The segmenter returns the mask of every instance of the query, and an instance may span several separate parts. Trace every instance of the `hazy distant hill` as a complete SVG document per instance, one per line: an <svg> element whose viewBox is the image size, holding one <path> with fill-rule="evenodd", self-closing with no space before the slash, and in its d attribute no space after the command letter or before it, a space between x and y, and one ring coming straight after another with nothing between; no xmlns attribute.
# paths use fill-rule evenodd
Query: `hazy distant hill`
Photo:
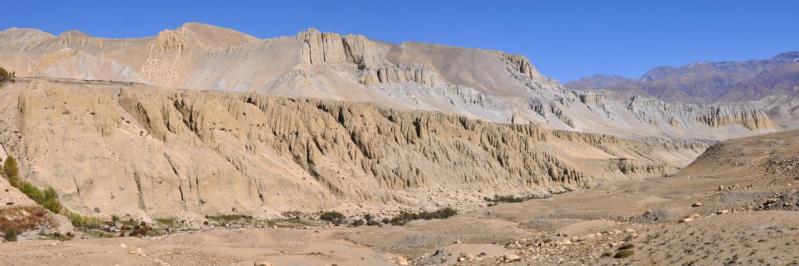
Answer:
<svg viewBox="0 0 799 266"><path fill-rule="evenodd" d="M759 60L697 63L679 67L655 67L636 80L615 76L598 75L584 78L563 84L567 87L578 90L593 89L605 89L628 95L650 95L663 100L696 103L723 103L749 101L759 101L757 105L782 121L795 119L792 117L799 117L795 109L796 103L791 103L799 94L799 52L785 52L768 59Z"/></svg>

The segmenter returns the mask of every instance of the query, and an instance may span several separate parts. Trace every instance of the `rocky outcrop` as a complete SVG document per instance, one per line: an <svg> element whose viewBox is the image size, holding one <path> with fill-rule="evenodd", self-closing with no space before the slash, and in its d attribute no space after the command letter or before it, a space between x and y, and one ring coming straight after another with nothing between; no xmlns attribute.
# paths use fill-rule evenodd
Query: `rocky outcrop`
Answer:
<svg viewBox="0 0 799 266"><path fill-rule="evenodd" d="M508 62L508 66L512 71L516 72L516 71L529 78L536 78L540 77L540 74L526 57L519 55L515 55L500 53L499 55L504 61Z"/></svg>
<svg viewBox="0 0 799 266"><path fill-rule="evenodd" d="M697 120L707 124L713 127L721 127L733 124L739 124L751 130L755 130L773 128L774 126L770 119L762 112L756 109L739 106L710 106L706 112L706 113L697 117Z"/></svg>
<svg viewBox="0 0 799 266"><path fill-rule="evenodd" d="M163 216L230 213L273 215L283 211L340 208L344 206L395 203L385 209L436 204L480 204L484 196L577 189L607 180L645 177L672 171L700 153L707 144L700 142L671 143L658 141L638 141L609 136L550 130L531 124L496 124L443 113L397 111L372 105L305 99L276 98L250 93L239 94L155 89L146 86L108 83L76 83L69 81L23 80L0 92L5 108L0 111L16 122L4 124L2 144L19 157L27 178L38 184L55 186L67 206L79 212L96 215L127 214L142 216ZM9 134L15 130L21 133L19 138Z"/></svg>
<svg viewBox="0 0 799 266"><path fill-rule="evenodd" d="M187 45L187 37L184 31L174 30L164 30L158 34L154 44L153 48L160 52L175 50L184 50Z"/></svg>
<svg viewBox="0 0 799 266"><path fill-rule="evenodd" d="M381 83L403 83L412 82L420 84L424 86L433 87L440 85L443 85L442 78L435 72L429 70L422 65L418 64L408 65L396 64L394 65L385 65L379 68L374 68L368 67L363 70L361 82L366 85L373 85Z"/></svg>
<svg viewBox="0 0 799 266"><path fill-rule="evenodd" d="M310 64L319 64L323 63L336 64L350 63L355 64L361 67L376 65L383 62L383 56L384 52L378 43L372 41L361 35L349 35L343 36L337 33L323 33L314 28L311 28L298 34L297 39L304 42L304 46L301 52L301 56L304 62Z"/></svg>
<svg viewBox="0 0 799 266"><path fill-rule="evenodd" d="M666 121L673 127L678 126L679 122L675 116L697 121L711 127L717 128L734 125L742 126L752 131L773 129L775 127L766 114L752 107L741 105L730 105L726 104L716 105L702 105L675 103L668 103L652 98L648 98L636 96L631 98L625 102L627 109L632 112L641 120L658 121L657 116L670 115Z"/></svg>

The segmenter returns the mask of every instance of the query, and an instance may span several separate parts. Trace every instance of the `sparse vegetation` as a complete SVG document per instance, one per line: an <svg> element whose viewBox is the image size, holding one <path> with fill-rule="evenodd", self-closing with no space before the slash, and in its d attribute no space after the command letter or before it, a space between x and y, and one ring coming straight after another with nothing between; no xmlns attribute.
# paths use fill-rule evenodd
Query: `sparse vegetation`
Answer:
<svg viewBox="0 0 799 266"><path fill-rule="evenodd" d="M84 216L77 213L72 212L65 208L61 208L61 214L65 215L75 227L82 229L95 229L100 228L104 221L103 219L97 217L89 216Z"/></svg>
<svg viewBox="0 0 799 266"><path fill-rule="evenodd" d="M320 215L320 219L334 223L335 225L339 225L343 223L344 221L344 215L338 212L334 211L327 211L329 212L324 212Z"/></svg>
<svg viewBox="0 0 799 266"><path fill-rule="evenodd" d="M16 161L14 157L9 155L3 163L3 176L6 178L10 181L12 186L15 186L14 182L18 177L18 169Z"/></svg>
<svg viewBox="0 0 799 266"><path fill-rule="evenodd" d="M632 249L635 246L631 243L626 243L628 244L624 244L620 246L619 246L618 250Z"/></svg>
<svg viewBox="0 0 799 266"><path fill-rule="evenodd" d="M625 258L634 255L634 251L631 249L622 249L624 250L620 250L612 257L617 258Z"/></svg>
<svg viewBox="0 0 799 266"><path fill-rule="evenodd" d="M634 253L633 249L634 245L632 243L628 243L620 246L618 248L616 254L612 257L617 258L625 258L634 255Z"/></svg>
<svg viewBox="0 0 799 266"><path fill-rule="evenodd" d="M354 221L351 224L352 226L357 227L365 225L367 223L362 219L358 219Z"/></svg>
<svg viewBox="0 0 799 266"><path fill-rule="evenodd" d="M378 226L382 224L374 219L374 216L371 214L365 214L364 216L363 214L363 218L366 222L366 225L371 226Z"/></svg>
<svg viewBox="0 0 799 266"><path fill-rule="evenodd" d="M58 198L56 191L51 187L49 187L43 191L37 187L30 183L19 179L19 172L16 160L13 156L9 156L3 163L3 173L11 185L12 186L18 189L27 196L43 207L55 213L59 213L62 207Z"/></svg>
<svg viewBox="0 0 799 266"><path fill-rule="evenodd" d="M17 241L17 237L19 233L19 230L15 228L9 228L4 230L3 229L4 236L4 240L8 242L12 242Z"/></svg>
<svg viewBox="0 0 799 266"><path fill-rule="evenodd" d="M516 203L523 202L529 200L535 199L546 198L546 196L543 197L534 195L525 195L521 196L509 195L495 195L493 198L487 197L484 198L485 202L489 202L489 205L494 205L500 203Z"/></svg>
<svg viewBox="0 0 799 266"><path fill-rule="evenodd" d="M177 221L176 218L156 218L155 221L162 225L167 227L168 228L174 227L177 225Z"/></svg>
<svg viewBox="0 0 799 266"><path fill-rule="evenodd" d="M44 235L45 239L57 240L61 241L65 241L70 240L74 238L74 235L71 233L63 234L56 232L55 232L51 234Z"/></svg>
<svg viewBox="0 0 799 266"><path fill-rule="evenodd" d="M443 219L448 218L457 214L457 210L449 207L444 208L440 209L433 212L424 211L419 213L412 213L404 211L387 222L393 225L403 225L413 220L418 220L422 219L426 220L437 219Z"/></svg>
<svg viewBox="0 0 799 266"><path fill-rule="evenodd" d="M8 156L3 165L3 175L8 179L10 184L21 191L21 192L41 206L52 212L65 215L75 227L89 229L99 228L103 221L102 219L95 217L83 216L73 212L63 207L58 198L57 193L54 188L49 187L43 191L34 185L19 178L19 171L16 160L13 156Z"/></svg>
<svg viewBox="0 0 799 266"><path fill-rule="evenodd" d="M16 207L0 209L0 228L6 239L6 241L12 241L7 238L10 238L16 239L16 235L24 231L33 230L42 226L52 226L54 223L43 208L36 206L27 206L25 207Z"/></svg>
<svg viewBox="0 0 799 266"><path fill-rule="evenodd" d="M13 81L15 77L15 73L14 72L10 72L5 69L1 67L0 68L0 84L9 81Z"/></svg>
<svg viewBox="0 0 799 266"><path fill-rule="evenodd" d="M223 225L234 222L242 222L249 223L253 220L252 216L236 214L223 214L225 215L220 215L206 216L206 219L214 221Z"/></svg>
<svg viewBox="0 0 799 266"><path fill-rule="evenodd" d="M515 203L521 202L525 201L525 198L521 197L517 197L512 195L508 195L502 196L497 195L492 199L490 198L486 198L486 201L493 202Z"/></svg>

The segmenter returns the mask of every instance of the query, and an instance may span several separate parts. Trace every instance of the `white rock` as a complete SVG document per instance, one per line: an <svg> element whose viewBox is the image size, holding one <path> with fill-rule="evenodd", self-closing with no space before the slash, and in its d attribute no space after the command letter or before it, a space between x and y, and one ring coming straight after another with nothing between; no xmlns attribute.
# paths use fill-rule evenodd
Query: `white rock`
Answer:
<svg viewBox="0 0 799 266"><path fill-rule="evenodd" d="M522 258L521 257L515 254L505 254L503 257L504 261L507 262L511 262L518 261Z"/></svg>
<svg viewBox="0 0 799 266"><path fill-rule="evenodd" d="M266 261L255 261L254 264L254 266L272 266L272 264L270 262Z"/></svg>
<svg viewBox="0 0 799 266"><path fill-rule="evenodd" d="M404 257L403 256L399 256L395 258L395 263L396 261L397 265L404 266L410 265L409 264L408 260Z"/></svg>

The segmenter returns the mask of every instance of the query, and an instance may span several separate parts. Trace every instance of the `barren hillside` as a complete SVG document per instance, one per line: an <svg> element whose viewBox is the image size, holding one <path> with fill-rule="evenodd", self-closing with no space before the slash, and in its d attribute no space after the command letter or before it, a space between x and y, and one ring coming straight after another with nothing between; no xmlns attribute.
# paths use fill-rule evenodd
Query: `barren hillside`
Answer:
<svg viewBox="0 0 799 266"><path fill-rule="evenodd" d="M661 102L640 97L614 100L592 92L576 92L564 88L556 81L541 75L527 58L498 51L453 47L411 42L392 44L374 41L360 35L344 35L309 29L294 36L260 39L235 31L198 23L188 23L177 29L161 31L157 36L135 39L109 39L93 37L73 30L56 36L34 29L10 29L0 32L0 62L20 76L29 76L138 82L160 87L247 92L256 92L276 96L319 98L346 101L375 103L396 109L440 111L493 122L526 124L531 123L554 129L635 137L662 137L719 139L765 133L776 130L767 115L746 104L699 105Z"/></svg>
<svg viewBox="0 0 799 266"><path fill-rule="evenodd" d="M534 125L498 124L442 113L397 111L370 104L344 103L324 100L279 98L249 93L206 92L160 88L134 84L64 80L24 79L0 89L1 114L4 120L0 135L3 149L18 157L24 171L24 177L38 184L55 187L68 207L82 213L96 215L127 214L139 217L185 216L227 213L238 213L260 216L274 216L286 211L313 211L331 208L354 212L400 208L425 208L450 205L470 208L484 204L483 198L495 195L543 195L564 190L585 188L608 181L654 176L669 173L686 164L704 150L707 142L693 140L677 141L653 138L641 140L546 129Z"/></svg>
<svg viewBox="0 0 799 266"><path fill-rule="evenodd" d="M799 178L799 161L796 147L798 131L790 131L722 142L716 145L685 169L670 176L620 182L609 182L578 192L478 209L446 220L415 221L403 226L280 228L219 229L146 238L126 237L66 241L27 241L0 245L0 262L19 265L58 263L62 265L82 265L88 262L127 265L153 264L168 265L203 264L225 264L246 265L257 264L292 265L366 264L371 265L523 265L562 264L571 265L594 264L666 265L683 264L795 264L799 258L799 216Z"/></svg>

